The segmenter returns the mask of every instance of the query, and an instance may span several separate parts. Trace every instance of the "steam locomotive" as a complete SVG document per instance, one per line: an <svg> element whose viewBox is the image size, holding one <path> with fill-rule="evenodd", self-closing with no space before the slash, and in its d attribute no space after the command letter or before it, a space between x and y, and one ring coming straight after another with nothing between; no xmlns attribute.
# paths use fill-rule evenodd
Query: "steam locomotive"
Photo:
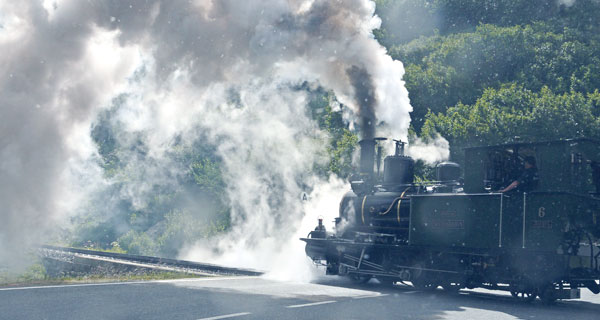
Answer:
<svg viewBox="0 0 600 320"><path fill-rule="evenodd" d="M483 288L508 291L519 300L532 301L538 297L547 304L558 299L575 299L580 297L580 288L587 288L597 295L600 290L600 142L585 138L533 143L516 143L465 149L464 176L458 163L442 162L436 166L437 181L418 184L414 180L415 161L404 153L404 142L396 141L396 154L385 157L381 173L382 137L360 141L360 171L350 179L352 189L342 199L333 231L326 230L320 219L316 228L302 241L306 242L306 254L317 264L326 268L326 274L347 276L357 281L367 281L373 278L384 284L409 282L419 290L432 290L440 287L449 291L457 291L463 288ZM534 191L493 192L517 179L527 156L536 158L539 179Z"/></svg>

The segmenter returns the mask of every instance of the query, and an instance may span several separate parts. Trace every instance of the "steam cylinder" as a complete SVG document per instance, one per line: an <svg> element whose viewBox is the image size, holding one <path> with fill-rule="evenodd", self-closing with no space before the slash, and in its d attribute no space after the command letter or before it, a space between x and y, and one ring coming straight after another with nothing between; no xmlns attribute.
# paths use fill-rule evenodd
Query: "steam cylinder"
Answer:
<svg viewBox="0 0 600 320"><path fill-rule="evenodd" d="M337 231L343 232L337 236L343 236L344 231L354 231L388 233L399 235L405 235L409 227L410 201L408 189L404 189L408 192L376 192L372 194L359 196L352 192L348 192L342 199L340 204L339 221L340 224L336 226Z"/></svg>

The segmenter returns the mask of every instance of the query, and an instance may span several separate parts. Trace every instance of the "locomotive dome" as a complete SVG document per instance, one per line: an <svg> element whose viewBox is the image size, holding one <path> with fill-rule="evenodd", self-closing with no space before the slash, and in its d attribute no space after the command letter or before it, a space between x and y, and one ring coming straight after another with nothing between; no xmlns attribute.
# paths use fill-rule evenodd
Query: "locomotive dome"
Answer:
<svg viewBox="0 0 600 320"><path fill-rule="evenodd" d="M395 155L391 156L387 156L384 161L384 170L383 185L403 185L412 184L414 180L414 166L415 162L413 158L403 155Z"/></svg>

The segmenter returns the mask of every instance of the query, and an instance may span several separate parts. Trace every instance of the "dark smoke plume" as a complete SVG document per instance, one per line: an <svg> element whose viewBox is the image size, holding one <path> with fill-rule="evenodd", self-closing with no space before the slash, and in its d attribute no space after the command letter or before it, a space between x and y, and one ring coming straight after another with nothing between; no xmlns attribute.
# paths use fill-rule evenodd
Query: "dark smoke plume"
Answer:
<svg viewBox="0 0 600 320"><path fill-rule="evenodd" d="M364 68L360 68L356 66L353 66L347 70L347 74L353 87L356 101L358 108L358 113L361 135L361 139L372 139L375 137L376 115L376 105L375 89L371 75Z"/></svg>

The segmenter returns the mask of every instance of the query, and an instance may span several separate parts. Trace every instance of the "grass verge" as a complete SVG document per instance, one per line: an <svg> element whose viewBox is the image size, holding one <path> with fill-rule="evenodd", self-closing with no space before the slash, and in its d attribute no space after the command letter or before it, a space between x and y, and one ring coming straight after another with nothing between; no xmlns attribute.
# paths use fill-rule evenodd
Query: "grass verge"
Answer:
<svg viewBox="0 0 600 320"><path fill-rule="evenodd" d="M68 284L91 283L114 282L136 281L165 280L189 278L200 278L205 276L180 272L162 271L154 271L141 274L114 274L110 275L100 274L92 274L84 276L80 276L72 277L68 276L62 277L49 277L41 263L36 263L23 272L19 273L4 271L0 271L0 287L10 287L33 286Z"/></svg>

